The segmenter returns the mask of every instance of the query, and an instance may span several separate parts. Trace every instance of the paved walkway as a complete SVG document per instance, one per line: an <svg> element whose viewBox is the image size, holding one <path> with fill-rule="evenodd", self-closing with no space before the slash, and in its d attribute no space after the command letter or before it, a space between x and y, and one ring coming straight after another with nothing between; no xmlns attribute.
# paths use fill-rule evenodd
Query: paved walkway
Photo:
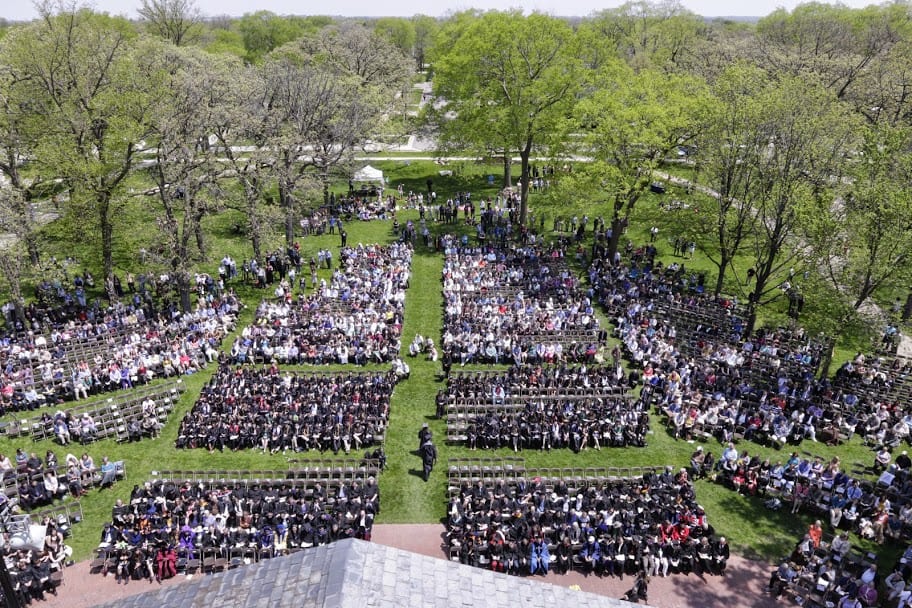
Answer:
<svg viewBox="0 0 912 608"><path fill-rule="evenodd" d="M771 608L777 605L775 600L763 592L772 568L767 564L744 559L733 555L730 561L727 574L723 577L707 577L676 575L665 578L652 578L649 588L649 604L657 608ZM137 580L126 585L117 585L112 574L107 577L89 573L89 561L83 561L67 569L63 585L57 597L47 595L47 601L37 604L45 608L86 608L132 595L159 588L160 584ZM399 525L378 525L374 527L373 541L378 543L445 560L442 544L442 525ZM581 590L617 598L621 597L632 585L633 578L601 578L572 572L565 575L548 575L540 580L566 587L578 586ZM189 579L182 575L161 584L166 586L177 585Z"/></svg>

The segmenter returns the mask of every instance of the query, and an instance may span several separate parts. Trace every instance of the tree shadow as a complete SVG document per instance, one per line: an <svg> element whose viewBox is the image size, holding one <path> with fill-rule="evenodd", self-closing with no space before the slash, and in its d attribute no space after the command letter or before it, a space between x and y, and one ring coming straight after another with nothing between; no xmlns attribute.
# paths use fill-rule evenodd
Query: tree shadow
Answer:
<svg viewBox="0 0 912 608"><path fill-rule="evenodd" d="M807 513L791 514L784 503L782 509L773 511L766 507L762 497L743 497L731 491L730 496L725 496L718 503L726 512L740 513L745 521L750 521L755 535L755 540L750 547L740 546L738 551L749 560L767 560L788 555L803 535L814 516Z"/></svg>

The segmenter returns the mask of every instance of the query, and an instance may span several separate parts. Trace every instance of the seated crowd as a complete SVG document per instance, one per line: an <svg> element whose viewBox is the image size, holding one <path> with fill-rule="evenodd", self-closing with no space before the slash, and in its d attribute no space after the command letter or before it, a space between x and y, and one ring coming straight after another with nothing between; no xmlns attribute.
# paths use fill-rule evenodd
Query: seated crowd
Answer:
<svg viewBox="0 0 912 608"><path fill-rule="evenodd" d="M724 537L717 538L696 498L686 469L676 474L669 467L660 474L648 473L642 477L606 482L572 489L562 480L547 483L540 479L470 483L464 481L450 499L447 511L447 540L454 558L464 563L514 574L546 574L553 569L562 574L573 568L600 575L619 576L644 572L653 576L690 572L724 575L730 549Z"/></svg>
<svg viewBox="0 0 912 608"><path fill-rule="evenodd" d="M0 453L0 480L2 484L0 495L0 508L16 508L26 511L31 511L52 505L68 497L77 498L87 494L90 487L106 488L117 482L119 473L117 465L106 456L98 464L87 451L80 458L71 452L66 455L64 462L59 462L55 453L48 449L43 459L35 452L28 453L20 447L12 460Z"/></svg>
<svg viewBox="0 0 912 608"><path fill-rule="evenodd" d="M53 415L47 412L43 413L38 422L32 422L32 435L35 440L51 437L64 446L74 443L86 444L113 435L119 441L138 441L145 437L157 437L178 396L176 388L172 389L168 385L160 384L157 389L136 397L135 400L125 400L122 404L110 403L106 401L91 403L83 407L57 410Z"/></svg>
<svg viewBox="0 0 912 608"><path fill-rule="evenodd" d="M621 367L599 366L551 366L526 365L512 367L506 372L450 373L446 391L438 394L437 412L448 416L448 433L458 430L464 432L466 445L472 449L509 447L514 450L535 449L569 448L576 452L589 448L599 449L603 446L645 446L649 420L642 403L626 396L626 380Z"/></svg>
<svg viewBox="0 0 912 608"><path fill-rule="evenodd" d="M289 364L364 363L390 361L399 354L405 291L408 285L412 251L410 245L398 243L389 246L361 245L341 249L339 269L335 270L329 283L322 279L316 292L309 296L302 294L296 299L292 296L293 285L285 281L277 288L275 301L263 301L257 309L256 318L252 325L244 328L230 349L230 362L235 363L276 361Z"/></svg>
<svg viewBox="0 0 912 608"><path fill-rule="evenodd" d="M142 307L116 305L103 316L94 320L71 321L55 329L48 335L28 333L0 337L0 412L30 410L107 391L126 389L162 376L175 376L196 371L217 356L217 350L225 334L233 330L240 302L230 291L219 298L202 299L194 312L181 313L175 309L149 318Z"/></svg>
<svg viewBox="0 0 912 608"><path fill-rule="evenodd" d="M870 553L864 553L852 546L846 531L831 538L823 534L821 522L817 521L809 526L808 532L799 540L791 554L780 562L776 570L771 573L767 589L775 598L785 594L793 596L799 604L810 606L834 606L840 608L855 608L885 606L907 608L912 605L912 588L908 585L912 577L912 547L908 547L892 567L889 575L883 577L878 572L877 555Z"/></svg>
<svg viewBox="0 0 912 608"><path fill-rule="evenodd" d="M5 561L13 591L16 597L16 603L7 602L0 589L0 601L7 605L26 606L37 600L45 600L45 593L58 594L58 587L63 583L63 572L72 553L72 549L64 543L65 531L53 518L46 518L37 524L45 527L43 542L27 545L17 549L7 546L2 552L2 557Z"/></svg>
<svg viewBox="0 0 912 608"><path fill-rule="evenodd" d="M593 361L604 338L590 301L564 259L562 250L533 246L511 249L463 247L450 238L444 245L446 253L443 274L445 308L443 346L445 360L451 363L553 363L565 361Z"/></svg>
<svg viewBox="0 0 912 608"><path fill-rule="evenodd" d="M370 540L374 517L380 510L380 493L374 478L347 483L327 489L318 483L304 485L288 482L235 482L212 484L156 480L133 488L128 504L118 499L112 510L112 521L106 524L100 538L97 565L105 576L112 572L120 583L144 579L159 580L206 566L206 555L217 556L221 568L273 557L351 537Z"/></svg>
<svg viewBox="0 0 912 608"><path fill-rule="evenodd" d="M735 301L711 297L696 288L702 281L684 272L682 267L610 266L597 259L589 271L595 296L617 316L618 334L657 407L667 415L672 434L688 439L714 435L724 442L740 437L779 447L799 444L805 439L837 444L870 426L873 441L887 440L906 431L894 408L880 403L862 404L858 397L826 379L814 378L828 342L809 339L801 329L760 329L750 336L744 336L738 305Z"/></svg>
<svg viewBox="0 0 912 608"><path fill-rule="evenodd" d="M908 382L912 362L898 357L890 359L879 356L867 356L859 352L853 359L844 363L837 371L832 382L832 400L837 402L848 427L862 436L869 445L876 446L887 445L894 448L905 442L909 443L912 426L912 386Z"/></svg>
<svg viewBox="0 0 912 608"><path fill-rule="evenodd" d="M466 432L466 445L472 449L482 448L495 449L505 447L518 451L525 449L547 450L568 448L576 452L590 448L598 450L602 447L645 447L648 430L648 415L630 399L625 397L589 398L578 402L558 399L529 401L523 410L507 412L495 410L481 412L470 418Z"/></svg>
<svg viewBox="0 0 912 608"><path fill-rule="evenodd" d="M394 373L321 373L281 372L276 363L264 369L221 365L181 423L176 444L178 448L205 448L210 451L219 450L261 449L265 452L320 450L338 452L370 446L381 440L389 415L390 396L399 376Z"/></svg>
<svg viewBox="0 0 912 608"><path fill-rule="evenodd" d="M825 519L833 530L845 529L878 543L884 543L887 538L907 541L912 538L912 460L905 454L883 471L876 483L852 476L843 471L839 459L835 458L826 463L819 457L803 458L794 451L787 460L772 461L744 451L740 452L730 442L717 460L698 446L691 458L691 474L700 477L712 475L720 482L741 493L762 496L768 499L767 506L776 509L786 506L793 514L805 509Z"/></svg>

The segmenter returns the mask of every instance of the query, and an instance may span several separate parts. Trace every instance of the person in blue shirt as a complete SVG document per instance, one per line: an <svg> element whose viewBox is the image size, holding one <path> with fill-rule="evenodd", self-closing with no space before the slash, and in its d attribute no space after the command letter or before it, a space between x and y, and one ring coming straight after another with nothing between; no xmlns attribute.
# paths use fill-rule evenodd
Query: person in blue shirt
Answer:
<svg viewBox="0 0 912 608"><path fill-rule="evenodd" d="M578 554L588 572L593 572L596 568L600 561L601 554L599 545L596 541L595 537L590 535L587 540L583 545Z"/></svg>
<svg viewBox="0 0 912 608"><path fill-rule="evenodd" d="M550 557L548 546L541 537L537 537L532 540L530 547L530 574L535 574L539 572L546 575L548 573Z"/></svg>

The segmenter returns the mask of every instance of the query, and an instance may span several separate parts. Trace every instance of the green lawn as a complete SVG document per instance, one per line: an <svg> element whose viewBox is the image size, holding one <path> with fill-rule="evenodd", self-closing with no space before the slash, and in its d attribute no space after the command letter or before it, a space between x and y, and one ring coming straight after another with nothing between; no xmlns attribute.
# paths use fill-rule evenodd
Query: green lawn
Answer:
<svg viewBox="0 0 912 608"><path fill-rule="evenodd" d="M383 504L378 523L437 522L445 515L447 459L454 457L514 456L513 452L470 452L466 448L445 444L445 423L434 418L434 395L443 385L439 379L440 365L419 359L408 359L412 376L397 386L393 395L389 428L386 434L387 469L380 477ZM103 455L126 461L128 479L109 490L93 491L81 501L86 520L78 525L70 541L79 559L89 557L116 498L127 499L133 486L150 478L153 471L171 469L284 469L289 466L285 456L253 452L208 454L205 450L179 451L174 448L179 422L215 368L184 379L188 389L169 418L160 438L133 444L117 444L109 439L87 447L97 462ZM773 559L790 550L810 519L805 515L795 517L765 510L760 500L741 497L715 484L702 481L697 484L697 495L717 529L729 537L734 547L750 556ZM590 450L578 455L567 451L523 452L527 467L632 466L686 465L694 446L671 438L654 414L648 448ZM442 327L442 301L440 275L443 257L419 244L414 255L411 284L408 290L402 343L405 349L417 332L439 341ZM439 166L429 161L382 161L375 164L386 171L393 187L401 183L408 190L424 191L429 174L443 200L457 190L470 190L475 198L494 195L496 188L488 185L487 175L500 176L498 166L463 163L454 176L438 177ZM213 273L225 252L239 261L251 257L250 245L233 228L243 219L237 211L227 211L206 220L208 255L201 267ZM138 252L152 236L134 227L154 221L152 209L138 202L127 209L118 232L117 268L139 271ZM47 245L92 264L93 243L73 238L76 230L63 221L46 227ZM428 421L436 438L441 459L430 481L425 483L419 475L421 463L416 451L418 429ZM390 221L350 222L346 226L349 244L389 242L393 237ZM836 449L809 443L801 447L827 458L838 454L849 469L856 462L869 463L874 454L856 441ZM47 441L36 444L30 440L2 438L0 451L10 455L19 447L42 454L48 449L56 450L61 461L67 450ZM305 259L324 246L338 250L338 235L300 237ZM240 315L239 328L252 319L252 312L263 293L247 285L234 285L248 308ZM533 196L531 209L550 218L574 212ZM743 443L738 447L779 459L788 455L750 443ZM627 238L644 243L648 223L634 224ZM464 225L434 226L435 231L472 232ZM646 198L641 206L646 217L657 199ZM704 259L690 262L695 268L711 270ZM417 218L416 210L400 213L400 220ZM269 248L282 246L278 233L268 244ZM719 453L719 445L712 439L705 447ZM546 240L555 237L546 223ZM303 457L326 458L314 452ZM661 252L670 261L670 250Z"/></svg>

